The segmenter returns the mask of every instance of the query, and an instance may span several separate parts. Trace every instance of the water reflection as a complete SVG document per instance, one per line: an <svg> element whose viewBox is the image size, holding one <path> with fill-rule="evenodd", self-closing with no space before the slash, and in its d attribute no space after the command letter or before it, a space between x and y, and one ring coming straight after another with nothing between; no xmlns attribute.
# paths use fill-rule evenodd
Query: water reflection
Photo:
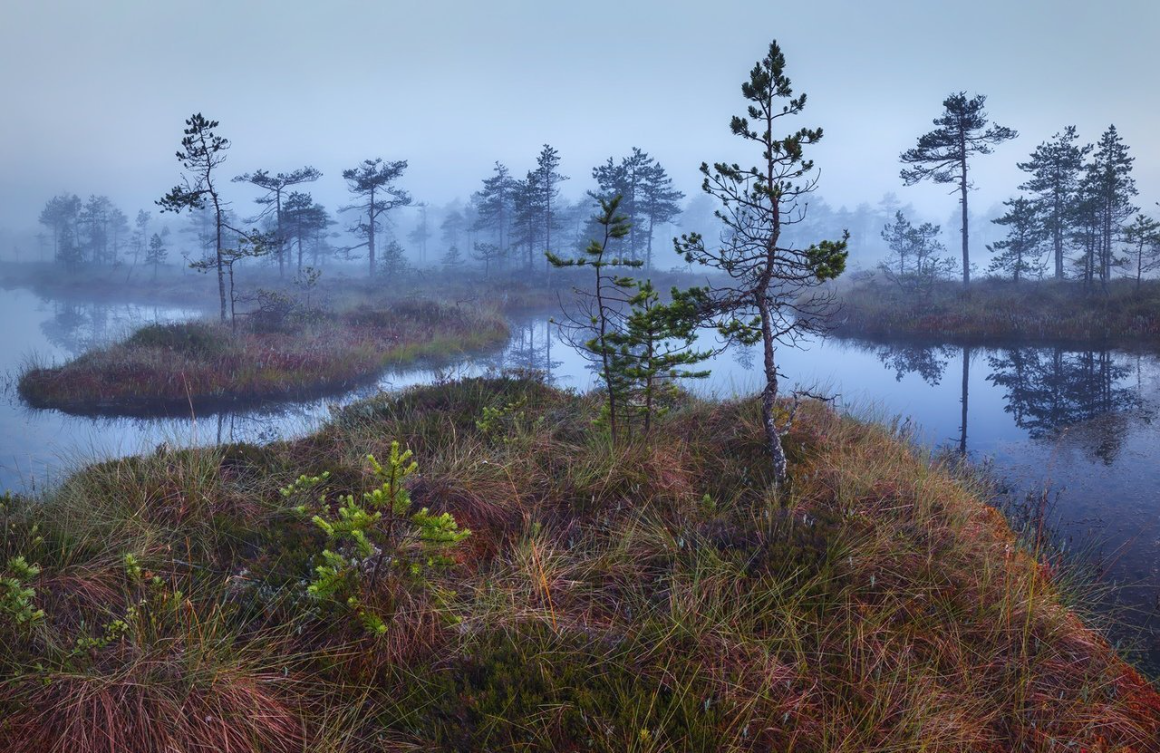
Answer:
<svg viewBox="0 0 1160 753"><path fill-rule="evenodd" d="M1130 585L1117 590L1117 598L1141 614L1153 607L1160 592L1160 447L1152 421L1153 408L1160 400L1160 357L1102 349L1012 346L996 348L828 340L806 350L782 349L777 353L789 389L796 385L841 396L839 405L859 411L869 406L874 415L908 417L930 445L947 445L976 459L987 458L1020 494L1048 487L1060 491L1060 524L1090 528L1098 520L1097 540L1114 556L1107 569L1108 577ZM155 419L89 419L24 408L11 389L0 403L0 488L26 489L66 467L92 460L151 451L161 442L177 445L270 441L309 433L328 417L332 408L378 391L514 369L544 371L559 386L588 390L596 385L587 361L559 338L547 314L513 320L509 346L440 368L427 367L384 373L378 380L332 399L262 405L245 411ZM27 290L0 294L0 319L26 324L0 329L0 374L15 372L31 352L46 360L64 360L149 322L187 318L195 313L181 309L39 300ZM712 378L688 386L695 391L724 397L755 394L760 386L760 368L750 349L734 349L711 360ZM1160 630L1148 635L1154 671L1160 676Z"/></svg>
<svg viewBox="0 0 1160 753"><path fill-rule="evenodd" d="M1089 456L1107 465L1114 464L1131 418L1151 421L1152 412L1142 397L1143 356L1132 356L1107 349L1069 350L1062 347L1021 347L986 350L987 382L1001 390L1004 410L1031 440L1058 441L1067 430L1089 450ZM957 355L962 369L959 397L960 423L957 443L959 451L966 454L970 400L971 370L978 348L970 346L925 345L904 343L872 345L879 362L894 373L896 382L913 373L929 386L940 385L951 360Z"/></svg>
<svg viewBox="0 0 1160 753"><path fill-rule="evenodd" d="M1124 421L1094 420L1112 414L1141 410L1142 402L1137 383L1129 379L1139 365L1134 360L1107 350L1066 351L1057 347L1037 349L1007 349L988 357L991 373L987 380L1004 389L1007 404L1005 410L1012 415L1017 426L1026 430L1032 439L1054 439L1067 427L1091 422L1104 428L1093 448L1094 455L1107 464L1114 462L1120 444Z"/></svg>

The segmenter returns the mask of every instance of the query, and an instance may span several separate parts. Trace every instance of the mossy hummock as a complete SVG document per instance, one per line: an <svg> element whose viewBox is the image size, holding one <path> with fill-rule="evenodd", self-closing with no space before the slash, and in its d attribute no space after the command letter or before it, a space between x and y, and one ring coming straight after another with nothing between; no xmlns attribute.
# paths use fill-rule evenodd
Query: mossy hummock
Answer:
<svg viewBox="0 0 1160 753"><path fill-rule="evenodd" d="M90 466L36 499L9 499L0 510L0 566L22 556L23 576L4 570L22 595L8 613L0 607L0 751L34 739L46 750L93 751L193 750L674 751L1053 750L1150 751L1160 735L1160 696L1068 607L1068 590L954 469L925 456L894 431L840 416L821 404L802 404L785 439L792 481L774 488L757 399L711 403L685 398L648 434L613 446L600 422L600 397L561 392L532 380L477 379L380 396L346 407L316 434L293 442L165 452ZM370 520L336 500L381 489L382 474L367 467L367 455L389 458L395 441L412 451L418 469L408 477L397 513ZM469 531L444 550L442 566L429 569L414 546L399 560L391 543L424 508ZM365 558L303 513L289 487L309 490L310 511L331 526L357 518L371 548ZM336 562L358 581L358 601L319 597L309 587Z"/></svg>
<svg viewBox="0 0 1160 753"><path fill-rule="evenodd" d="M315 312L308 316L279 318L275 323L259 317L241 322L236 332L223 325L200 321L145 326L121 343L90 351L59 367L32 367L20 376L18 392L30 406L81 414L144 415L188 412L207 413L265 401L314 398L338 393L371 381L385 368L426 360L441 361L502 344L510 334L501 314L424 302L401 302L384 309L360 308L340 314Z"/></svg>

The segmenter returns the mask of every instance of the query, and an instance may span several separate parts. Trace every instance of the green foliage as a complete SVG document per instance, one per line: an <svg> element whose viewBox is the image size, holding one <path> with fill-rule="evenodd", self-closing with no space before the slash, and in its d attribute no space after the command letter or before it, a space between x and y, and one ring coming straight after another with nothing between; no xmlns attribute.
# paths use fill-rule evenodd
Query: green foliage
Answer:
<svg viewBox="0 0 1160 753"><path fill-rule="evenodd" d="M779 376L775 359L777 344L795 345L806 334L820 328L831 298L813 289L844 272L848 253L848 231L839 240L822 240L805 247L782 240L782 230L805 219L808 195L817 187L813 161L804 157L804 149L822 139L821 128L799 128L777 138L783 119L801 115L806 103L806 94L794 95L779 45L772 41L765 56L755 64L741 88L746 102L745 115L731 118L731 133L759 149L760 161L747 169L736 163L701 164L702 189L722 204L716 215L724 226L720 247L707 246L702 236L694 232L673 240L676 251L690 264L696 263L723 272L725 279L706 291L701 308L727 339L744 344L762 343L765 386L762 396L763 421L777 482L786 480L787 465L774 415Z"/></svg>
<svg viewBox="0 0 1160 753"><path fill-rule="evenodd" d="M625 237L631 231L628 217L618 212L622 197L618 195L610 199L600 199L601 212L593 219L603 230L603 239L593 239L580 258L566 260L547 252L548 261L555 267L592 267L595 278L594 292L576 291L584 300L582 315L569 315L569 325L589 359L597 365L607 398L603 414L608 421L614 443L618 437L618 427L631 436L634 421L640 419L647 433L660 402L674 393L676 379L708 376L708 372L690 371L683 368L704 360L711 354L692 350L696 326L706 302L706 291L698 287L684 292L673 288L671 304L663 304L651 282L604 270L641 267L644 262L636 259L608 258L609 241Z"/></svg>
<svg viewBox="0 0 1160 753"><path fill-rule="evenodd" d="M45 618L45 612L35 605L36 591L29 584L36 579L40 572L38 565L28 563L24 556L16 556L9 559L7 566L7 574L0 578L0 617L19 625L27 625Z"/></svg>
<svg viewBox="0 0 1160 753"><path fill-rule="evenodd" d="M352 494L340 496L333 504L324 495L295 507L299 514L306 516L326 535L328 546L318 556L313 578L306 586L307 593L316 600L341 606L355 615L370 635L384 635L387 630L387 619L373 607L379 578L393 577L416 588L433 588L431 577L452 563L446 553L470 535L470 531L461 528L449 513L434 515L425 507L412 514L413 502L404 482L419 469L410 450L400 452L399 442L392 442L390 454L385 465L369 454L366 459L380 485L357 498ZM329 479L329 472L316 476L302 476L281 491L283 498L291 499L307 495Z"/></svg>
<svg viewBox="0 0 1160 753"><path fill-rule="evenodd" d="M1009 228L1007 238L989 245L988 250L995 254L988 271L1009 272L1017 283L1029 274L1042 269L1038 262L1045 236L1043 222L1034 204L1025 198L1018 197L1003 202L1009 209L1007 213L992 222Z"/></svg>

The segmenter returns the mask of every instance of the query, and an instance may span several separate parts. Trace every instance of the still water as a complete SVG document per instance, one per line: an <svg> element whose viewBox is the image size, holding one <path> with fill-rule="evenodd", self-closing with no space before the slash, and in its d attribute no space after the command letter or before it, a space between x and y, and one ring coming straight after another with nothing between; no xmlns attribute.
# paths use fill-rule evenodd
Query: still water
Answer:
<svg viewBox="0 0 1160 753"><path fill-rule="evenodd" d="M1079 551L1104 582L1117 584L1103 606L1113 608L1123 625L1112 637L1133 642L1141 651L1137 660L1155 676L1160 676L1160 435L1153 419L1160 404L1160 354L1025 346L1001 347L919 346L830 339L800 350L782 349L778 358L789 383L834 396L839 407L874 418L909 420L927 446L963 451L1007 482L1014 498L1046 492L1053 505L1053 526L1060 539ZM594 385L584 359L561 339L546 315L515 319L509 344L495 353L468 358L449 370L422 368L384 373L377 383L332 399L254 407L232 413L152 419L87 418L25 408L15 393L15 376L26 360L61 361L122 336L144 323L185 319L201 313L187 309L41 299L28 290L0 290L0 390L0 489L31 490L42 487L70 468L97 459L149 451L162 442L177 445L238 441L267 441L304 434L326 419L333 405L344 404L375 391L513 368L546 370L557 385L584 390ZM698 391L723 397L756 393L760 380L755 350L736 349L713 358L711 378L688 385Z"/></svg>

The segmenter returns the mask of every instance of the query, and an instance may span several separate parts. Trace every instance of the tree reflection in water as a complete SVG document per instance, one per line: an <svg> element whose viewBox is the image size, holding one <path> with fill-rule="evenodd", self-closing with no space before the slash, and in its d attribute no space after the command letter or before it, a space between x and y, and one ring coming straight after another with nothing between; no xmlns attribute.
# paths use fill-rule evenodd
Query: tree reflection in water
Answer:
<svg viewBox="0 0 1160 753"><path fill-rule="evenodd" d="M1013 347L986 351L987 381L1003 390L1004 411L1013 417L1016 426L1026 431L1031 439L1055 441L1065 438L1081 447L1085 453L1107 465L1115 461L1133 417L1151 420L1141 395L1139 358L1134 368L1131 358L1107 349L1067 350L1061 347ZM939 385L952 358L959 350L962 366L960 394L961 420L957 445L960 452L966 454L970 379L970 370L976 348L971 346L921 345L909 343L871 345L877 359L901 381L905 375L915 374L931 386Z"/></svg>
<svg viewBox="0 0 1160 753"><path fill-rule="evenodd" d="M1090 455L1111 466L1120 451L1131 413L1146 417L1140 392L1129 379L1134 371L1126 360L1118 361L1110 350L1068 351L1056 348L1014 348L997 351L987 357L991 372L987 380L1004 389L1005 411L1012 415L1017 426L1027 431L1032 439L1058 439L1065 431L1073 441L1078 441Z"/></svg>

